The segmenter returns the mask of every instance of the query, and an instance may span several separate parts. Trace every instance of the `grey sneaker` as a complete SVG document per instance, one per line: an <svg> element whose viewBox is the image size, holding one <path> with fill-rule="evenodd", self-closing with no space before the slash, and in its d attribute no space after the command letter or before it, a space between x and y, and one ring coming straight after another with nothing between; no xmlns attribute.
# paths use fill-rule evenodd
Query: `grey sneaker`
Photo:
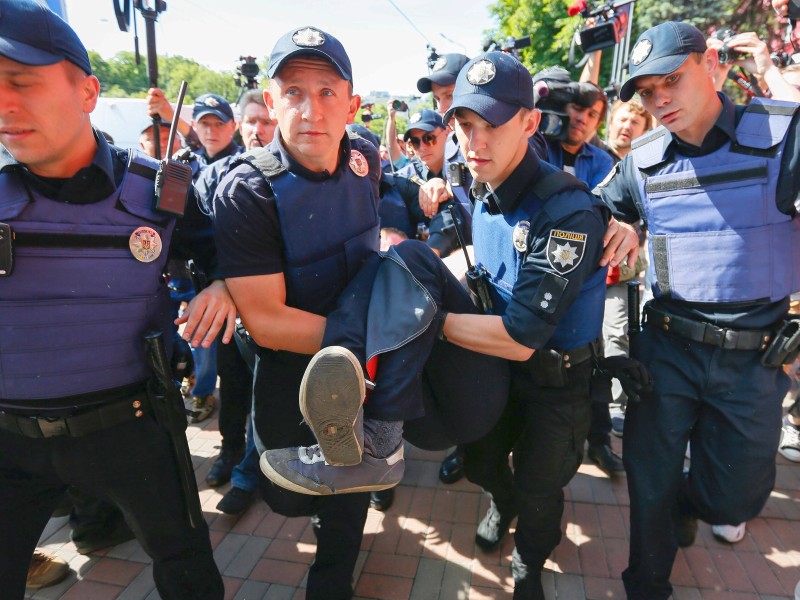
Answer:
<svg viewBox="0 0 800 600"><path fill-rule="evenodd" d="M216 403L216 397L212 394L205 396L192 396L191 408L189 410L188 422L193 424L202 422L210 417L214 411Z"/></svg>
<svg viewBox="0 0 800 600"><path fill-rule="evenodd" d="M779 453L787 459L794 462L800 462L800 426L795 425L789 421L788 416L783 419L779 448Z"/></svg>
<svg viewBox="0 0 800 600"><path fill-rule="evenodd" d="M274 483L286 489L300 493L314 495L327 495L347 493L379 491L393 487L401 481L404 470L404 449L402 443L393 454L383 459L377 459L365 452L359 464L351 466L333 466L326 462L319 445L271 450L264 451L260 459L260 469Z"/></svg>
<svg viewBox="0 0 800 600"><path fill-rule="evenodd" d="M365 383L362 369L356 357L348 349L337 346L329 346L316 353L306 369L300 387L299 406L305 421L313 431L328 465L335 466L352 466L360 463L363 450L363 412L361 408L365 395Z"/></svg>

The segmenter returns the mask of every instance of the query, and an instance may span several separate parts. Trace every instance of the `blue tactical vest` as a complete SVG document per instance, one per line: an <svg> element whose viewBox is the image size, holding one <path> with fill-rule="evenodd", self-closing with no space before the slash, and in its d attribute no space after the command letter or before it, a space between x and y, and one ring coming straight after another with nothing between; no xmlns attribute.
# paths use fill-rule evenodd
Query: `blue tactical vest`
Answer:
<svg viewBox="0 0 800 600"><path fill-rule="evenodd" d="M780 212L776 206L776 190L787 130L798 105L754 98L744 112L736 128L736 144L729 141L716 151L704 156L686 157L676 152L668 160L664 140L665 130L661 127L635 143L632 152L635 165L638 169L639 187L649 232L650 276L655 297L663 296L685 301L706 303L779 301L800 288L800 221Z"/></svg>
<svg viewBox="0 0 800 600"><path fill-rule="evenodd" d="M154 179L158 162L132 149L123 182L114 193L97 203L69 204L52 200L28 188L17 174L0 173L0 221L10 224L14 232L14 266L9 276L0 277L0 400L55 399L107 390L139 382L151 377L144 355L143 334L150 330L170 331L172 326L168 291L162 275L167 259L175 218L154 211ZM146 256L155 244L149 235L142 236L142 226L156 231L160 239L161 253L149 263L134 259L131 242Z"/></svg>
<svg viewBox="0 0 800 600"><path fill-rule="evenodd" d="M568 203L563 197L558 199L558 194L571 189L588 190L579 180L549 164L542 161L540 165L540 177L531 192L508 214L490 214L481 201L476 203L476 214L473 220L473 237L476 263L483 266L489 274L495 314L504 314L509 302L526 254L518 251L513 244L514 227L521 221L534 221L543 209L547 206L547 218L555 221L577 210L588 209L592 206L592 197L586 193L570 197ZM560 320L546 347L556 349L571 349L592 342L601 335L605 296L605 280L607 268L598 268L596 272L585 280L578 296Z"/></svg>
<svg viewBox="0 0 800 600"><path fill-rule="evenodd" d="M383 190L378 205L380 223L381 227L390 227L402 231L411 239L415 238L417 231L417 224L413 223L408 209L400 191L394 186L394 175L385 173L382 176L382 181L381 186Z"/></svg>
<svg viewBox="0 0 800 600"><path fill-rule="evenodd" d="M334 310L338 297L369 255L379 249L380 230L377 207L378 200L375 196L368 176L360 177L347 165L342 165L325 181L310 181L287 170L269 150L258 148L242 155L239 160L258 169L268 182L274 194L284 247L287 305L323 316ZM362 138L350 136L351 147L365 155L374 154L375 148Z"/></svg>

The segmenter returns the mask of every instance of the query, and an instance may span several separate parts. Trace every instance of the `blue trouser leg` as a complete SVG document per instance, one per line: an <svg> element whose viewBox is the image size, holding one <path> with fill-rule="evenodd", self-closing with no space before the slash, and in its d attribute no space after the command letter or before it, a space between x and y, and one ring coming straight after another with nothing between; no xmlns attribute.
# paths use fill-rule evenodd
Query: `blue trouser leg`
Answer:
<svg viewBox="0 0 800 600"><path fill-rule="evenodd" d="M781 369L768 369L760 366L760 354L756 351L726 350L690 341L646 326L636 343L635 356L648 366L654 379L654 392L643 397L641 402L628 404L623 444L631 507L631 538L629 564L622 576L629 599L659 600L668 598L672 589L669 578L677 551L674 529L679 504L690 507L694 515L712 524L740 523L756 516L763 507L774 485L776 452L780 433L781 401L788 387L788 379ZM693 449L689 477L682 476L684 453L689 440Z"/></svg>
<svg viewBox="0 0 800 600"><path fill-rule="evenodd" d="M249 491L256 490L261 473L259 466L259 454L255 445L252 425L248 425L247 432L245 453L243 458L232 471L231 480L232 487L235 487Z"/></svg>

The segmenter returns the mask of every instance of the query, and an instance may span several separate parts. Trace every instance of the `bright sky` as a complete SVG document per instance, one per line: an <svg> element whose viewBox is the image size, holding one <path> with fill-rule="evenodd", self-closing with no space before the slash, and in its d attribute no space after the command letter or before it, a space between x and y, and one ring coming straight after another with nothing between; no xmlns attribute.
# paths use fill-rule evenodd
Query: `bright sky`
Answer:
<svg viewBox="0 0 800 600"><path fill-rule="evenodd" d="M160 15L156 28L156 45L159 54L183 55L216 70L232 70L240 55L252 55L261 60L269 53L277 38L291 29L304 25L313 25L336 36L346 48L353 64L355 91L363 95L380 89L395 94L417 94L416 80L426 74L427 43L431 43L439 53L460 52L472 57L481 52L484 31L495 26L487 10L491 0L287 0L167 0L167 11ZM133 32L124 33L119 30L113 10L114 0L66 0L68 20L88 49L95 50L107 58L121 50L134 50ZM140 50L144 56L146 46L143 20L138 16ZM394 5L400 8L409 20L400 14Z"/></svg>

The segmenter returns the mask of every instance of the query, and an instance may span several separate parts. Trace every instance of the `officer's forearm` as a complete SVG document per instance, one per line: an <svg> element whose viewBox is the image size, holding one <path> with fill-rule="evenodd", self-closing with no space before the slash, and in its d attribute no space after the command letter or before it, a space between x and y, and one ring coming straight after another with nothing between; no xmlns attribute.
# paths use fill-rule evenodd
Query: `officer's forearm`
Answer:
<svg viewBox="0 0 800 600"><path fill-rule="evenodd" d="M534 350L518 343L507 332L500 316L489 315L457 314L450 313L447 316L443 330L445 336L449 342L474 351L515 361L523 361L528 359L533 355Z"/></svg>

